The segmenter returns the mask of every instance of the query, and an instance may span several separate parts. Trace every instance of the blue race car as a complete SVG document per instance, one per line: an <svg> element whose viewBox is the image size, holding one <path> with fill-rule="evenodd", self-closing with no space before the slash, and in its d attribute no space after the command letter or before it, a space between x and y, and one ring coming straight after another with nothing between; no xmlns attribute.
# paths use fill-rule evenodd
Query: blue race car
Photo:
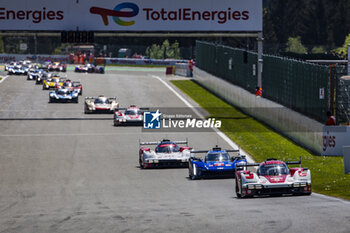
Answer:
<svg viewBox="0 0 350 233"><path fill-rule="evenodd" d="M68 89L63 88L59 88L55 91L53 91L49 93L49 101L50 103L55 102L65 102L65 103L69 102L78 103L78 97L79 93L76 91L72 91Z"/></svg>
<svg viewBox="0 0 350 233"><path fill-rule="evenodd" d="M192 180L204 178L234 178L236 169L238 170L242 170L242 167L236 168L236 164L246 164L247 161L244 155L240 155L231 157L227 152L239 152L239 150L224 150L216 146L216 147L211 150L191 151L191 153L206 153L204 161L201 158L191 157L189 161L189 178Z"/></svg>
<svg viewBox="0 0 350 233"><path fill-rule="evenodd" d="M8 68L8 75L26 75L28 71L28 68L26 67L24 67L20 65L15 65L15 66Z"/></svg>

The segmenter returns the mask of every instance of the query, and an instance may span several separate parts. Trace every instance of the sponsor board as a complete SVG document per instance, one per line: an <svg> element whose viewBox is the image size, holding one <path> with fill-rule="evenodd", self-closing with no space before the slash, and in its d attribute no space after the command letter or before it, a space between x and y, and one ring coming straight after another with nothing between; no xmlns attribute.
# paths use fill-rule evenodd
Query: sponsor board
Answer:
<svg viewBox="0 0 350 233"><path fill-rule="evenodd" d="M69 59L69 55L46 55L42 54L37 55L25 54L0 54L0 63L5 63L13 61L26 60L30 60L34 62L35 62L56 61L64 63L68 63L70 61Z"/></svg>
<svg viewBox="0 0 350 233"><path fill-rule="evenodd" d="M262 0L222 0L218 1L212 0L191 0L193 1L181 0L174 1L166 0L143 0L121 1L109 0L99 1L95 0L83 1L61 0L62 1L30 0L25 0L13 1L5 0L0 3L0 30L78 30L111 31L242 31L246 32L251 31L262 31Z"/></svg>
<svg viewBox="0 0 350 233"><path fill-rule="evenodd" d="M343 146L350 146L350 126L324 126L323 128L322 145L322 155L327 156L325 155L338 156L343 156Z"/></svg>

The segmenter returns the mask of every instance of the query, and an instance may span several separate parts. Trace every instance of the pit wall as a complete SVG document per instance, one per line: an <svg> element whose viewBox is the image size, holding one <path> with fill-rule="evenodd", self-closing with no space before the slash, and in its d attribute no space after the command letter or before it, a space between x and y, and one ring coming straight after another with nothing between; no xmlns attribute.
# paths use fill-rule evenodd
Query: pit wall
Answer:
<svg viewBox="0 0 350 233"><path fill-rule="evenodd" d="M224 80L210 74L196 67L194 69L194 80L206 88L219 97L231 104L243 110L247 114L266 124L289 138L299 144L315 153L320 155L322 151L322 134L324 125L303 115L281 105L267 99L258 97L242 88L234 85Z"/></svg>

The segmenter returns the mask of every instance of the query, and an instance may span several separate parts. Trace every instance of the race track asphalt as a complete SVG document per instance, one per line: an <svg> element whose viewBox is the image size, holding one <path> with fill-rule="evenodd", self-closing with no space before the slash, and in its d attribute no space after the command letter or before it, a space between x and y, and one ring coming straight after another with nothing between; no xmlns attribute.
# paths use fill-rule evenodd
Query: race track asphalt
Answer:
<svg viewBox="0 0 350 233"><path fill-rule="evenodd" d="M83 98L76 104L48 104L48 93L23 76L12 76L0 83L0 233L79 232L107 232L260 232L312 232L323 233L350 232L350 207L349 202L314 194L309 196L271 197L247 199L237 199L234 192L234 179L216 179L192 181L188 179L188 169L173 169L141 170L138 166L138 140L151 141L166 138L174 140L183 140L188 138L191 146L197 149L206 149L218 144L223 147L228 147L227 143L214 132L190 132L186 133L174 132L147 133L142 131L140 127L113 127L112 115L85 115L83 111ZM165 80L169 79L163 72L132 69L128 70L107 71L105 75L95 74L76 74L68 71L68 77L82 82L84 90L83 96L95 96L101 94L108 96L116 96L121 106L134 105L152 107L185 107L184 103L157 79L152 76L158 76Z"/></svg>

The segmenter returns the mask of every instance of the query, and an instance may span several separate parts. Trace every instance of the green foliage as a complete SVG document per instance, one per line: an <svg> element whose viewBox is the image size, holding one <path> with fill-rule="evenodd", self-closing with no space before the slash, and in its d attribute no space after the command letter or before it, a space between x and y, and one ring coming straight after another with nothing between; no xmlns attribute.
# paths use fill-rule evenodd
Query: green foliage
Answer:
<svg viewBox="0 0 350 233"><path fill-rule="evenodd" d="M269 157L284 160L298 160L300 155L302 158L302 163L303 167L308 167L311 171L313 191L327 195L350 199L350 192L348 191L350 186L350 176L344 174L343 161L343 157L332 157L316 156L293 142L277 133L248 115L246 115L209 92L192 81L186 80L170 81L191 98L195 101L209 113L211 117L222 120L222 126L221 130L231 139L235 141L238 145L248 153L258 162L263 161Z"/></svg>
<svg viewBox="0 0 350 233"><path fill-rule="evenodd" d="M336 53L340 56L346 58L347 56L347 48L350 43L350 34L348 34L345 39L343 46L338 48L332 51Z"/></svg>
<svg viewBox="0 0 350 233"><path fill-rule="evenodd" d="M326 50L324 46L316 46L312 48L312 53L315 54L322 54L326 53Z"/></svg>
<svg viewBox="0 0 350 233"><path fill-rule="evenodd" d="M322 45L329 51L334 48L342 46L344 39L349 32L350 24L350 18L348 12L350 12L350 0L338 0L334 1L320 0L264 0L264 19L263 24L265 40L265 45L279 45L280 50L283 44L287 43L288 38L300 36L301 40L304 45L311 45L312 47L316 45Z"/></svg>
<svg viewBox="0 0 350 233"><path fill-rule="evenodd" d="M288 38L287 45L286 43L287 49L286 47L286 52L290 52L300 54L305 54L307 53L307 49L302 45L300 36L296 37L292 37Z"/></svg>
<svg viewBox="0 0 350 233"><path fill-rule="evenodd" d="M52 54L53 54L57 55L62 54L62 50L63 50L69 45L65 43L62 43L61 45L55 48Z"/></svg>
<svg viewBox="0 0 350 233"><path fill-rule="evenodd" d="M168 40L165 40L162 45L153 44L152 46L147 47L146 52L146 56L147 56L154 59L164 59L168 58L177 59L181 59L180 53L179 44L177 41L172 44L170 44Z"/></svg>

